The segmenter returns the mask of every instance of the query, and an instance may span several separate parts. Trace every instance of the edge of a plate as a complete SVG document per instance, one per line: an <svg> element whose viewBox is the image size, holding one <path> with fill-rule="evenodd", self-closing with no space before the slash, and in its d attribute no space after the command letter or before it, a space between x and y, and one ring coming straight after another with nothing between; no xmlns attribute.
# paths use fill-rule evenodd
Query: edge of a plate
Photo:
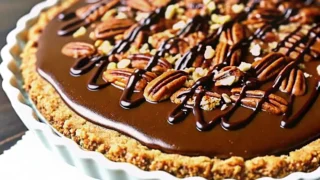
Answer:
<svg viewBox="0 0 320 180"><path fill-rule="evenodd" d="M18 57L21 51L17 50L22 40L20 35L27 31L31 21L37 19L42 11L57 4L61 0L47 0L34 6L28 15L26 15L19 19L15 29L10 32L7 37L7 43L1 51L1 57L3 61L0 67L0 73L3 78L2 86L4 91L7 95L14 109L19 117L29 130L33 131L40 140L44 146L50 150L69 164L74 166L81 170L91 177L99 179L121 179L125 180L136 179L154 179L177 180L179 179L163 171L144 171L133 165L128 163L113 162L104 157L103 155L97 152L92 152L83 150L73 141L67 138L57 136L51 128L47 125L38 121L38 118L35 112L25 99L20 88L18 77L15 76L19 71L15 58ZM294 172L281 180L304 179L316 179L320 178L320 167L318 169L310 173ZM183 180L202 180L205 178L197 177L192 177L186 178ZM272 178L260 178L260 180L272 180Z"/></svg>

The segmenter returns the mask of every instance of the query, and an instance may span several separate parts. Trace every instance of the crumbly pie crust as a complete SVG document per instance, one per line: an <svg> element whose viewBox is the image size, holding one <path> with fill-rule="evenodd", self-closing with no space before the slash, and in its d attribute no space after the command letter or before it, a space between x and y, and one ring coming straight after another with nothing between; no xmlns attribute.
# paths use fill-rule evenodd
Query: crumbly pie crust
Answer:
<svg viewBox="0 0 320 180"><path fill-rule="evenodd" d="M319 156L320 148L320 140L315 141L296 151L290 152L289 155L257 157L249 160L245 160L240 157L232 157L224 160L215 158L201 157L192 157L174 154L170 154L164 153L158 150L150 149L140 143L136 140L120 133L91 123L79 116L68 107L62 100L54 88L37 73L36 68L36 53L38 48L36 46L38 39L42 31L51 19L74 2L74 0L67 0L62 3L41 14L40 18L37 24L31 28L28 37L29 40L23 52L23 62L21 67L26 89L30 97L36 105L39 110L50 123L53 127L66 136L72 139L85 149L100 152L110 159L117 162L128 162L133 164L144 170L164 170L178 177L201 176L210 179L235 178L236 179L253 179L266 176L277 177L282 177L292 172L303 171L311 171L318 167L320 162Z"/></svg>

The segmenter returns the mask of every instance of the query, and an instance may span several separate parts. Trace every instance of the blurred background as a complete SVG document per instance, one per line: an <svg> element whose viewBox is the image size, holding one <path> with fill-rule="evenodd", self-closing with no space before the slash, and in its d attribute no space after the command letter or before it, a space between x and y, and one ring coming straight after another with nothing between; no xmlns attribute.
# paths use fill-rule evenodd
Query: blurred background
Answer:
<svg viewBox="0 0 320 180"><path fill-rule="evenodd" d="M27 129L22 123L17 116L2 89L0 86L0 154L2 154L4 150L8 149L16 143L25 133ZM20 17L29 12L32 7L43 0L0 0L0 50L6 43L6 37L9 32L14 28L17 21ZM2 85L2 79L0 76L0 82ZM0 57L0 63L3 61Z"/></svg>

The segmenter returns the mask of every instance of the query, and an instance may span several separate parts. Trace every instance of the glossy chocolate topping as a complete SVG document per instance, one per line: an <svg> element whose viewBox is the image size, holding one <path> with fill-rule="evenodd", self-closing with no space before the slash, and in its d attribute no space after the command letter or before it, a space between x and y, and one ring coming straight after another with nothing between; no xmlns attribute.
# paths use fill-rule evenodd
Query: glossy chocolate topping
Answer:
<svg viewBox="0 0 320 180"><path fill-rule="evenodd" d="M93 4L80 1L51 21L44 30L38 44L37 65L39 74L54 86L68 106L81 116L96 124L119 131L138 140L148 147L171 153L227 158L231 156L240 156L246 158L251 158L264 155L283 154L300 147L320 136L320 114L317 109L320 105L318 98L320 89L317 68L320 55L320 25L316 23L320 13L310 9L314 6L320 11L316 1L297 1L290 3L285 1L269 2L274 10L279 9L276 13L268 13L267 1L258 0L237 2L246 7L243 11L228 15L228 8L217 8L207 13L196 13L190 16L186 24L170 37L166 38L158 48L144 40L154 51L153 55L126 54L131 48L142 33L155 34L151 28L168 18L168 8L178 5L183 7L186 12L196 9L206 9L206 5L187 2L169 1L164 5L152 7L147 17L134 25L124 37L116 42L114 47L106 53L95 51L88 56L78 57L74 59L63 54L61 50L70 42L84 42L92 45L96 43L89 35L95 29L96 23L111 9L124 6L134 6L129 10L137 14L140 10L127 1L103 0ZM211 64L199 66L208 69L207 74L195 80L193 84L176 97L182 101L177 105L167 99L160 101L149 97L166 88L170 89L169 83L184 79L188 74L182 71L192 67L196 67L199 57ZM114 76L128 77L124 87L119 89L120 85L102 78L109 63L122 60L114 55L121 55L131 60L140 59L148 61L145 66L131 70L113 72ZM250 46L258 40L266 43L269 33L281 33L282 26L293 22L298 25L291 28L284 38L276 39L277 45L253 61L254 57L249 52ZM205 37L184 52L179 48L186 38L200 31L205 33ZM208 111L203 110L203 98L214 91L220 99L216 109ZM209 32L210 20L216 14L227 15L232 19L223 23L215 30ZM154 71L158 67L171 68L166 59L168 55L182 55L172 66L175 71L166 77L164 72ZM232 69L240 75L235 83L227 87L221 87L221 78L231 76ZM246 72L238 72L237 68L242 62L252 63L252 68ZM217 50L214 59L202 57L209 46ZM315 23L306 22L303 9L312 10ZM88 30L84 36L75 38L71 36L82 26ZM232 105L219 96L223 93L230 94ZM218 62L218 55L222 55L220 45L228 48L223 53L222 62ZM137 86L147 81L145 92L137 90ZM116 27L102 33L122 32L121 28ZM250 20L262 23L259 27L250 27L254 25ZM249 26L244 30L239 32L239 26ZM224 111L219 107L229 105ZM307 30L301 27L308 24ZM228 39L225 44L222 37ZM194 103L189 105L192 98ZM172 53L172 49L179 50Z"/></svg>

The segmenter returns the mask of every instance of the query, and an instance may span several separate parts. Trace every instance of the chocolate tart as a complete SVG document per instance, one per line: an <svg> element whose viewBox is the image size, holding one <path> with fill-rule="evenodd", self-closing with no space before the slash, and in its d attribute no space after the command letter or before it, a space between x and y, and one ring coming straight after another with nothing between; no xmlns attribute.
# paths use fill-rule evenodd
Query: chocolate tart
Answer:
<svg viewBox="0 0 320 180"><path fill-rule="evenodd" d="M29 31L28 42L22 55L23 61L21 66L25 89L38 109L54 128L67 137L71 138L83 148L87 150L100 152L107 158L116 162L127 162L147 171L163 170L177 177L200 176L209 179L233 178L238 179L255 179L261 177L283 177L293 172L308 172L318 168L320 161L320 128L318 107L320 107L319 93L320 25L320 1L250 0L246 1L236 0L221 1L217 0L186 0L182 1L168 0L66 0L42 14L36 24Z"/></svg>

